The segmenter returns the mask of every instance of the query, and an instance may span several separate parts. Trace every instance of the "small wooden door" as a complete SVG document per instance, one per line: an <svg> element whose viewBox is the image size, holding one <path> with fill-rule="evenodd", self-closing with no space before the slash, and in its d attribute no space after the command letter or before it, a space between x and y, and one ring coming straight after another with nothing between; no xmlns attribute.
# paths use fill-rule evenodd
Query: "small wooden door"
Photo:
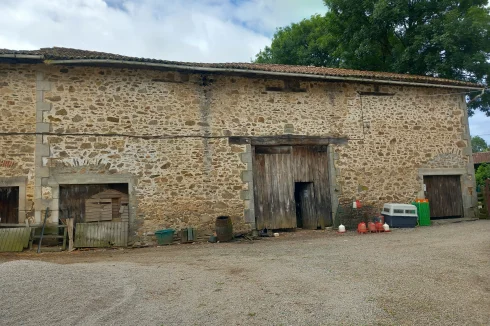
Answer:
<svg viewBox="0 0 490 326"><path fill-rule="evenodd" d="M296 216L297 218L297 227L301 228L310 229L316 229L318 226L318 215L316 210L316 206L313 182L296 182L295 185Z"/></svg>
<svg viewBox="0 0 490 326"><path fill-rule="evenodd" d="M459 175L436 175L434 176L424 176L425 192L426 197L429 201L431 218L454 217L462 216L463 214L462 194L461 187L461 180Z"/></svg>

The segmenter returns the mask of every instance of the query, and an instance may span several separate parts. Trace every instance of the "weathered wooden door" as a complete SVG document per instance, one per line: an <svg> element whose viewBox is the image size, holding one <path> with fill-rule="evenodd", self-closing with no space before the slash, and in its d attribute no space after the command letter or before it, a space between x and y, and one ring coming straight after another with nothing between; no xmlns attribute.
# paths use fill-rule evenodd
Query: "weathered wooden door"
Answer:
<svg viewBox="0 0 490 326"><path fill-rule="evenodd" d="M328 159L326 148L316 147L290 146L256 146L255 151L253 171L254 175L254 194L256 222L256 228L261 229L265 228L274 229L294 228L298 227L297 221L301 221L299 227L311 229L321 228L331 224L330 201L327 163ZM297 209L297 200L301 200L299 209Z"/></svg>
<svg viewBox="0 0 490 326"><path fill-rule="evenodd" d="M19 187L0 187L0 223L16 224L18 223L19 197Z"/></svg>
<svg viewBox="0 0 490 326"><path fill-rule="evenodd" d="M308 229L312 229L323 228L327 225L332 225L331 209L330 194L328 172L328 158L326 146L293 146L293 177L295 182L304 182L311 183L310 197L311 207L311 212L305 221L303 218L303 228Z"/></svg>
<svg viewBox="0 0 490 326"><path fill-rule="evenodd" d="M281 229L296 228L296 210L294 196L294 184L291 171L291 148L278 147L276 148L256 148L254 164L254 184L256 215L256 224L258 229Z"/></svg>
<svg viewBox="0 0 490 326"><path fill-rule="evenodd" d="M429 201L431 218L450 217L463 216L463 210L461 184L460 176L456 175L437 175L433 176L424 176L425 192L426 197Z"/></svg>

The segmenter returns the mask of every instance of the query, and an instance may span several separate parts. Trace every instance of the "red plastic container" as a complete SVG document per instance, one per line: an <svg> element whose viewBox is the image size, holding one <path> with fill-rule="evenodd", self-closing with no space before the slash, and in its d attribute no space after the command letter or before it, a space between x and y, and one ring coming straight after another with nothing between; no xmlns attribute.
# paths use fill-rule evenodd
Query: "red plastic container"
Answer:
<svg viewBox="0 0 490 326"><path fill-rule="evenodd" d="M375 223L371 222L368 222L368 228L369 232L373 233L376 232L377 232L377 231Z"/></svg>
<svg viewBox="0 0 490 326"><path fill-rule="evenodd" d="M376 222L375 224L375 228L377 232L384 232L383 224L379 222Z"/></svg>
<svg viewBox="0 0 490 326"><path fill-rule="evenodd" d="M358 233L364 234L362 233L367 233L367 231L368 231L365 223L363 222L362 222L358 224Z"/></svg>

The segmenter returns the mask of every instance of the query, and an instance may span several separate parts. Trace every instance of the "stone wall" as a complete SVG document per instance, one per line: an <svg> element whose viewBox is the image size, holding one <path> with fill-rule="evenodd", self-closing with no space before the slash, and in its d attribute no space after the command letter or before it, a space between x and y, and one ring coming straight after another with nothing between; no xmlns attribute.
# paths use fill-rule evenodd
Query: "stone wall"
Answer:
<svg viewBox="0 0 490 326"><path fill-rule="evenodd" d="M215 217L223 214L232 216L237 229L247 229L244 211L253 207L250 178L250 146L229 145L227 136L254 136L291 134L349 137L349 144L334 147L332 177L336 198L343 199L357 198L372 206L379 206L388 201L409 202L419 194L422 185L418 171L422 168L467 168L469 163L465 108L460 95L450 95L452 89L381 86L332 82L301 81L294 89L278 91L292 82L282 80L156 71L86 67L68 67L40 65L36 68L41 75L43 93L41 118L52 135L43 137L42 144L48 148L41 156L42 168L50 174L41 178L44 201L56 210L57 199L56 176L79 178L109 175L135 175L134 195L136 206L132 229L139 237L158 228L196 226L205 229L211 228ZM388 96L359 95L359 92L373 92L392 93ZM18 65L13 73L27 75L26 69ZM472 178L470 170L465 178Z"/></svg>
<svg viewBox="0 0 490 326"><path fill-rule="evenodd" d="M434 95L452 92L447 90L398 87L386 89L395 96L362 96L362 110L364 125L363 134L349 142L347 146L335 149L339 155L337 166L341 171L338 180L342 188L343 197L356 198L379 205L388 202L409 202L417 196L421 188L418 173L418 168L466 168L469 157L468 152L463 153L463 149L468 147L468 143L463 138L466 131L463 120L464 111L459 105L462 95Z"/></svg>
<svg viewBox="0 0 490 326"><path fill-rule="evenodd" d="M20 189L21 193L26 196L27 201L20 207L21 213L19 217L22 223L26 212L29 213L33 205L34 195L34 155L36 140L34 135L26 135L21 133L34 133L36 126L35 101L36 97L36 82L35 71L32 66L0 65L0 131L2 134L0 137L0 187L17 186L22 185L25 189ZM27 182L21 182L19 185L19 177L27 177Z"/></svg>

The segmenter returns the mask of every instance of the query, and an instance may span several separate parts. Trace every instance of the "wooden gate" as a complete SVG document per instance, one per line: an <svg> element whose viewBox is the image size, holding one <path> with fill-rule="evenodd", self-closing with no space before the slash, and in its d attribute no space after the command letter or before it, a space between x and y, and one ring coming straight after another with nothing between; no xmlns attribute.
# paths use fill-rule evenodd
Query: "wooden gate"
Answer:
<svg viewBox="0 0 490 326"><path fill-rule="evenodd" d="M463 215L462 193L461 188L461 180L459 175L436 175L434 176L424 176L425 192L426 197L429 201L431 218L450 217L459 217Z"/></svg>
<svg viewBox="0 0 490 326"><path fill-rule="evenodd" d="M128 238L128 222L95 222L91 223L76 223L75 241L74 245L76 248L87 247L123 247L127 246Z"/></svg>
<svg viewBox="0 0 490 326"><path fill-rule="evenodd" d="M300 227L311 229L322 228L332 223L328 176L328 158L326 146L256 146L254 158L254 186L256 225L258 229L283 229Z"/></svg>

